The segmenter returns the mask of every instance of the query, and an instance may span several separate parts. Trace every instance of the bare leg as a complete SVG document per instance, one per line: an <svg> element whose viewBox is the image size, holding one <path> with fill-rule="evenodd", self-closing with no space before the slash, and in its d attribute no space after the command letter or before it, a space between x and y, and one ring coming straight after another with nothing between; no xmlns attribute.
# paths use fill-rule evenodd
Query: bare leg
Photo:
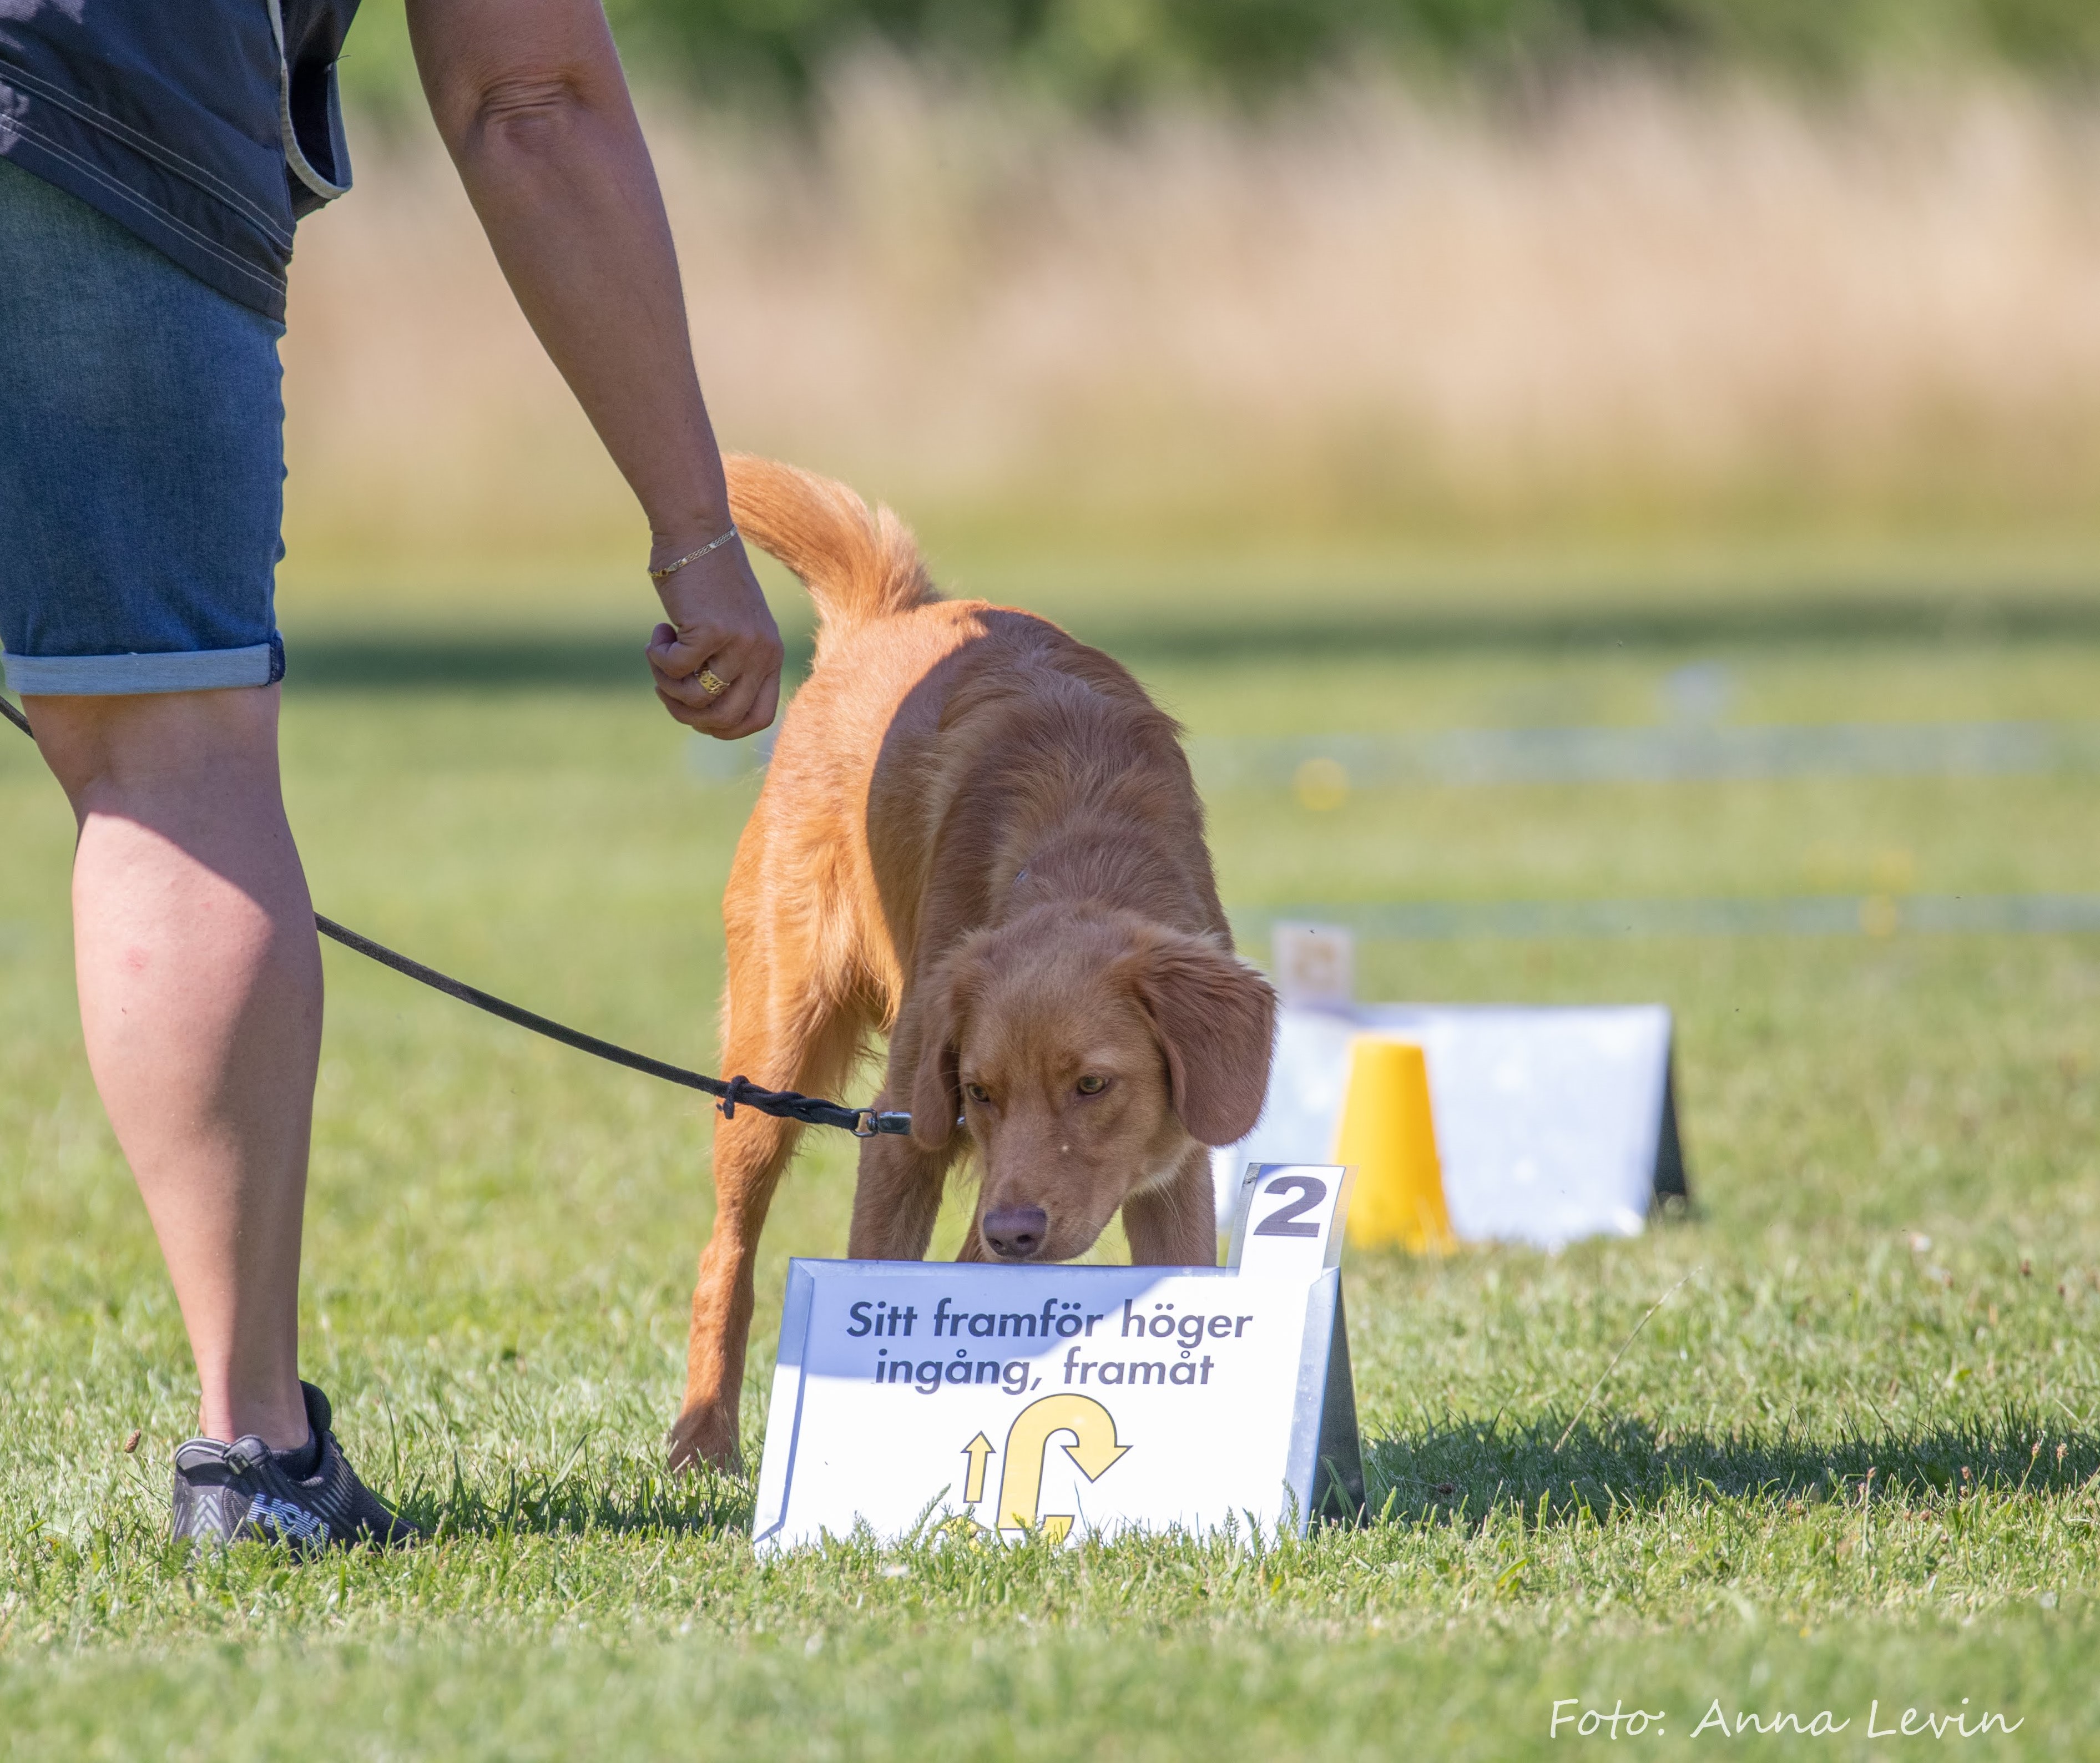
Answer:
<svg viewBox="0 0 2100 1763"><path fill-rule="evenodd" d="M46 760L70 797L79 827L73 891L78 994L89 1060L105 1108L146 1203L175 1289L201 1383L200 1431L223 1440L256 1433L275 1449L296 1448L310 1433L298 1383L297 1296L306 1170L322 1015L322 977L311 902L282 805L276 753L278 690L275 687L136 696L29 698L25 705Z"/></svg>
<svg viewBox="0 0 2100 1763"><path fill-rule="evenodd" d="M1123 1207L1123 1219L1133 1265L1214 1266L1217 1258L1215 1201L1208 1150L1200 1144L1193 1146L1165 1185L1132 1197Z"/></svg>

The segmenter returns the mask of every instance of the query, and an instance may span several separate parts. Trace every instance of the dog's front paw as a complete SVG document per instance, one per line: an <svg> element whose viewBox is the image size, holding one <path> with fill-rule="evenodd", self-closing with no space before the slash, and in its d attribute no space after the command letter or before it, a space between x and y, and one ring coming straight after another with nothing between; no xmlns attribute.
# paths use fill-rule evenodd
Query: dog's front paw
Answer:
<svg viewBox="0 0 2100 1763"><path fill-rule="evenodd" d="M743 1472L739 1438L739 1418L735 1408L719 1403L703 1403L687 1408L679 1417L670 1434L667 1465L675 1473L704 1462L731 1474Z"/></svg>

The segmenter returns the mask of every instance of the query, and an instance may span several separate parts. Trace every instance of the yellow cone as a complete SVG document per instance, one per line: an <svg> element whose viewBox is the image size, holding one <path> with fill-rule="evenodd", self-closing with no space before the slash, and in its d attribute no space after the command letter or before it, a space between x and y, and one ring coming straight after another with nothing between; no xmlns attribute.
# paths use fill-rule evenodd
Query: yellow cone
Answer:
<svg viewBox="0 0 2100 1763"><path fill-rule="evenodd" d="M1448 1253L1457 1246L1449 1226L1434 1129L1424 1053L1418 1045L1366 1036L1352 1042L1350 1073L1335 1160L1357 1169L1347 1223L1348 1240L1358 1247L1402 1246L1414 1253Z"/></svg>

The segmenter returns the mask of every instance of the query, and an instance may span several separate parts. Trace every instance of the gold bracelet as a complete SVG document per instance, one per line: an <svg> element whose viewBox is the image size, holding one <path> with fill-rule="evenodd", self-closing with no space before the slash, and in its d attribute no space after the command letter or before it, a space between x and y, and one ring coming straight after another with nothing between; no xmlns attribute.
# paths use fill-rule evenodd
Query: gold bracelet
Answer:
<svg viewBox="0 0 2100 1763"><path fill-rule="evenodd" d="M648 572L653 582L660 586L673 575L686 566L703 558L739 536L737 528L733 522L726 531L705 544L660 568L651 568Z"/></svg>

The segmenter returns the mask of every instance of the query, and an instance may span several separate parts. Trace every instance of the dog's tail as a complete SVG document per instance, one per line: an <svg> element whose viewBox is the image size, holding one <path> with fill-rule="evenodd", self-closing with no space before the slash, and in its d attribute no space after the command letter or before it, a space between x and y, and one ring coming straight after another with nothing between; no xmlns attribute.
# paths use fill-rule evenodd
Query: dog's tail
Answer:
<svg viewBox="0 0 2100 1763"><path fill-rule="evenodd" d="M911 531L886 505L871 512L860 497L843 484L780 462L748 455L729 455L725 461L733 517L745 536L788 566L807 586L818 609L824 635L905 611L938 598Z"/></svg>

